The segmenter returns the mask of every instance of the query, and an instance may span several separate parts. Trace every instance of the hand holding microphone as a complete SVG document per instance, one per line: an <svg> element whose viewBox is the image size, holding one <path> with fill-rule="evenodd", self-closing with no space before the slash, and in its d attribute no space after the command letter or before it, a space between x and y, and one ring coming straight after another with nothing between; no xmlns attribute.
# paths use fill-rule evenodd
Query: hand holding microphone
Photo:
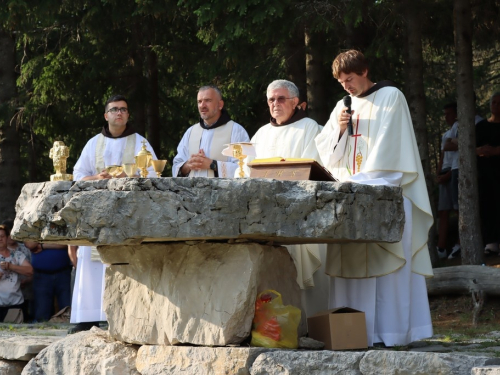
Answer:
<svg viewBox="0 0 500 375"><path fill-rule="evenodd" d="M346 108L347 106L347 108L346 112L350 115L352 115L351 104L352 101L350 96L348 95L343 98L343 103ZM354 134L353 129L352 117L350 116L348 121L347 125L348 135L351 136Z"/></svg>

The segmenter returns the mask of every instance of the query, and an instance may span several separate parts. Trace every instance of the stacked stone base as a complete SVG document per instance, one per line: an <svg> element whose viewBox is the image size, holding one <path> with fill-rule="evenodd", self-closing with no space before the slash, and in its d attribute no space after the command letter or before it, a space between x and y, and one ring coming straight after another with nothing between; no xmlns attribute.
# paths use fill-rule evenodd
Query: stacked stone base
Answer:
<svg viewBox="0 0 500 375"><path fill-rule="evenodd" d="M43 350L24 367L22 375L102 375L222 375L293 375L316 374L341 375L406 374L420 375L441 374L459 375L482 374L497 374L499 359L459 354L388 351L343 352L321 351L288 350L242 347L219 347L215 348L183 346L127 345L110 337L108 333L97 328L72 335L52 344ZM19 375L12 365L11 371L2 374ZM3 363L0 359L0 371Z"/></svg>

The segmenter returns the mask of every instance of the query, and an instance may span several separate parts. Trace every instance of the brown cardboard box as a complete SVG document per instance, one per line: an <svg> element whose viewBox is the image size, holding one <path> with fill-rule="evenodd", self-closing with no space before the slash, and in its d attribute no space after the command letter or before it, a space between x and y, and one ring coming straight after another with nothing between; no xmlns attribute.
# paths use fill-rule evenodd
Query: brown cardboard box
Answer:
<svg viewBox="0 0 500 375"><path fill-rule="evenodd" d="M319 313L307 319L309 337L325 343L325 349L332 350L361 349L367 348L367 337L365 313L348 307L340 307Z"/></svg>

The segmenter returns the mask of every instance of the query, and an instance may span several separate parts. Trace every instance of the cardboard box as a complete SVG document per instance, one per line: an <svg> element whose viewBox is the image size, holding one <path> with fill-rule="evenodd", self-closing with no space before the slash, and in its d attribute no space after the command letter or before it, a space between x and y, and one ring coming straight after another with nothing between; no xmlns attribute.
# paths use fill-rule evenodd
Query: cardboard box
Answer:
<svg viewBox="0 0 500 375"><path fill-rule="evenodd" d="M332 350L361 349L367 348L367 337L365 313L348 307L340 307L319 313L307 319L309 337L325 343L325 349Z"/></svg>

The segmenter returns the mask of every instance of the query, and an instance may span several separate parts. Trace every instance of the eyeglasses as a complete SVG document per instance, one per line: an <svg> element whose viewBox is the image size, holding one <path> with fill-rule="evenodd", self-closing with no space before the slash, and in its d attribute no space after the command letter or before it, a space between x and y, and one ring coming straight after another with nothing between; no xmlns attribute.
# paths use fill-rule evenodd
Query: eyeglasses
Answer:
<svg viewBox="0 0 500 375"><path fill-rule="evenodd" d="M293 99L296 97L289 97L289 98L282 96L281 96L277 98L267 98L268 104L274 104L276 102L280 104L284 104L286 99Z"/></svg>
<svg viewBox="0 0 500 375"><path fill-rule="evenodd" d="M113 114L120 112L123 114L127 113L128 112L128 108L124 107L119 108L117 107L112 107L114 108L110 108L107 112L109 112Z"/></svg>

